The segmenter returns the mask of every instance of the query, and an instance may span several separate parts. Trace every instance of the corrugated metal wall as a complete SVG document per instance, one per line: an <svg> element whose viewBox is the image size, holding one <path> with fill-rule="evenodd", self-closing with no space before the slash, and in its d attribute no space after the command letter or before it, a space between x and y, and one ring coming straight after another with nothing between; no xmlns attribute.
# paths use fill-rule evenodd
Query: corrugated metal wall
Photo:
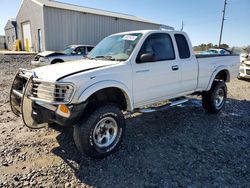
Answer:
<svg viewBox="0 0 250 188"><path fill-rule="evenodd" d="M102 16L79 12L48 7L44 7L44 20L45 38L46 50L61 50L67 46L73 44L86 44L95 45L101 40L105 37L109 35L114 33L134 30L151 29L159 29L161 25L133 21L122 19L116 19L112 17Z"/></svg>

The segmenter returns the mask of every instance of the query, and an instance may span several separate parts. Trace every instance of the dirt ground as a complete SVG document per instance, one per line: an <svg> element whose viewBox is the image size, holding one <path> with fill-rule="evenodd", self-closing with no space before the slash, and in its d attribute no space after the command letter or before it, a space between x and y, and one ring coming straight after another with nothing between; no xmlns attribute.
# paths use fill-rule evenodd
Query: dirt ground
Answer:
<svg viewBox="0 0 250 188"><path fill-rule="evenodd" d="M32 130L24 126L20 117L16 117L10 110L9 101L9 92L12 81L18 68L32 68L28 63L33 56L1 56L0 58L0 178L0 187L187 187L191 188L200 187L250 187L250 82L236 79L228 84L228 101L224 110L217 115L209 115L202 109L200 98L192 98L187 104L165 111L148 114L136 114L127 118L127 130L122 147L118 152L101 161L81 158L74 145L72 137L72 129L68 128L52 127L39 130Z"/></svg>

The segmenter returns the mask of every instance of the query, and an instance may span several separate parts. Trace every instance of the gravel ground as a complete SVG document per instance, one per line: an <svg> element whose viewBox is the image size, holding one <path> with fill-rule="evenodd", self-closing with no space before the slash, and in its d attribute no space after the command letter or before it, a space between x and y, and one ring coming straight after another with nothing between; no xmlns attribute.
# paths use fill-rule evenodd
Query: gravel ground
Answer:
<svg viewBox="0 0 250 188"><path fill-rule="evenodd" d="M159 112L148 114L135 114L127 118L127 130L123 145L119 151L106 159L100 161L92 160L80 157L74 145L72 137L72 129L68 128L52 127L39 130L31 130L23 125L21 118L14 116L10 109L9 102L9 90L15 73L19 67L26 68L32 68L28 63L33 56L0 56L0 136L0 187L191 187L250 187L250 82L236 79L228 84L229 99L223 112L217 115L209 115L205 113L201 106L200 98L192 98L190 102L182 106Z"/></svg>

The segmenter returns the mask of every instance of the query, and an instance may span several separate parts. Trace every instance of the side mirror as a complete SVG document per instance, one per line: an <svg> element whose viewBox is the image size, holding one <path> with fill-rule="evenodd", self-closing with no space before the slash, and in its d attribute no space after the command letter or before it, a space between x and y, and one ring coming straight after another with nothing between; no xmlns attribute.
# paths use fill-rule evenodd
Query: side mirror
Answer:
<svg viewBox="0 0 250 188"><path fill-rule="evenodd" d="M144 53L146 54L142 54L140 58L140 62L141 61L140 63L153 62L156 61L155 55L152 53Z"/></svg>
<svg viewBox="0 0 250 188"><path fill-rule="evenodd" d="M72 55L76 55L77 54L76 51L72 51L71 53Z"/></svg>

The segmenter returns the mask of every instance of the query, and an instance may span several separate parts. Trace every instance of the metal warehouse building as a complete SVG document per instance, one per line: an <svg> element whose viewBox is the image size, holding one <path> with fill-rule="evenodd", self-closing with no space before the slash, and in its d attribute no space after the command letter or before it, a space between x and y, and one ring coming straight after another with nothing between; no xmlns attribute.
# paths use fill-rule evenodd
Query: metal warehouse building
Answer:
<svg viewBox="0 0 250 188"><path fill-rule="evenodd" d="M0 49L5 49L6 47L5 36L0 35Z"/></svg>
<svg viewBox="0 0 250 188"><path fill-rule="evenodd" d="M62 3L56 1L46 0L23 0L17 15L16 20L15 27L17 35L16 37L21 41L22 49L25 50L27 44L32 51L55 50L61 50L67 46L73 44L83 44L96 45L100 40L109 35L114 33L133 30L152 29L160 29L162 25L139 18L135 16L117 13L95 9ZM6 29L6 38L12 38L14 33L13 28L8 33L7 26ZM173 29L172 27L164 26L165 29ZM12 36L8 36L10 32ZM6 26L10 24L9 21Z"/></svg>

